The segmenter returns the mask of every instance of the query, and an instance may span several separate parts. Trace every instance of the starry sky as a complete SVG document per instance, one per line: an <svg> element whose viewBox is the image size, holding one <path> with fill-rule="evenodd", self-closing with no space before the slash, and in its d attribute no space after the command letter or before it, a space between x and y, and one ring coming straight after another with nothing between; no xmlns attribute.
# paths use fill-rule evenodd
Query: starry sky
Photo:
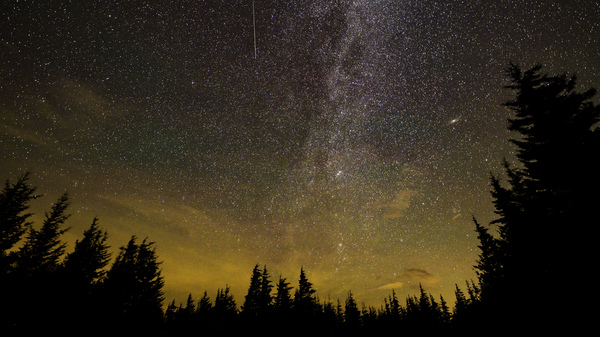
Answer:
<svg viewBox="0 0 600 337"><path fill-rule="evenodd" d="M29 169L32 183L46 196L32 203L36 225L59 195L67 191L72 199L70 229L64 236L69 252L96 215L114 252L134 235L155 242L165 281L166 301L185 301L188 293L198 297L229 285L238 305L242 305L254 264L266 265L275 282L281 274L295 287L302 267L321 298L343 301L350 289L358 302L379 307L393 289L400 299L417 292L419 287L454 304L454 286L476 278L473 268L479 252L472 217L485 224L494 218L489 182L489 173L502 173L501 159L514 157L505 123L511 112L500 104L512 97L504 71L511 60L528 68L539 62L549 74L577 74L581 89L600 85L600 2L589 0L549 1L536 0L448 1L381 0L315 1L236 0L222 1L27 1L7 0L0 7L0 177L13 180Z"/></svg>

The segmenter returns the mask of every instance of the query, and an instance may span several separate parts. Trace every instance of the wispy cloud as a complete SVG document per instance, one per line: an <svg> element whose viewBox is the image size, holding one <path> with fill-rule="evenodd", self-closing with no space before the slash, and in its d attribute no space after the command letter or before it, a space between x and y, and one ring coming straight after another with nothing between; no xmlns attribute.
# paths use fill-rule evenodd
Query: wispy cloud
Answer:
<svg viewBox="0 0 600 337"><path fill-rule="evenodd" d="M426 288L438 287L440 280L438 276L432 274L426 270L417 268L409 268L402 271L401 278L404 280L412 287L415 288L421 285Z"/></svg>
<svg viewBox="0 0 600 337"><path fill-rule="evenodd" d="M394 282L396 283L392 283L381 286L376 289L378 290L387 290L400 289L404 287L404 283L402 282Z"/></svg>
<svg viewBox="0 0 600 337"><path fill-rule="evenodd" d="M376 288L376 290L390 290L409 289L414 290L418 289L420 285L427 289L438 288L440 281L439 277L431 273L424 269L416 268L408 268L403 270L400 274L396 275L394 282L387 283Z"/></svg>
<svg viewBox="0 0 600 337"><path fill-rule="evenodd" d="M384 205L384 211L383 218L397 218L402 216L404 211L410 206L411 201L412 197L416 194L416 191L411 189L405 189L398 192L395 197L393 201L388 204Z"/></svg>

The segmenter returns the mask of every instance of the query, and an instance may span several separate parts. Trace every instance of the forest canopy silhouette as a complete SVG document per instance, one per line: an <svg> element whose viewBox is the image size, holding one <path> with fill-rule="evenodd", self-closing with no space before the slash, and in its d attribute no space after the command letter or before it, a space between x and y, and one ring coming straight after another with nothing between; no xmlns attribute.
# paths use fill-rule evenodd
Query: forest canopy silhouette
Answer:
<svg viewBox="0 0 600 337"><path fill-rule="evenodd" d="M69 253L61 237L68 229L70 199L66 192L53 203L40 226L31 223L30 202L41 197L30 183L31 173L24 173L13 182L7 180L0 194L0 286L2 306L9 311L0 316L0 328L3 333L58 332L69 335L142 334L172 336L192 333L202 335L225 335L268 328L314 334L395 332L402 333L484 332L493 326L495 332L509 332L526 329L552 329L570 324L574 315L579 315L582 298L564 291L577 288L577 282L568 271L574 268L584 268L591 255L591 237L586 233L591 224L598 224L596 208L599 204L600 134L597 128L600 117L600 107L593 102L596 90L576 91L576 76L552 76L541 73L541 65L525 71L511 63L506 71L515 97L504 104L513 112L508 118L508 129L514 131L515 163L504 158L504 172L493 172L490 178L493 201L497 218L484 226L474 218L474 225L479 241L479 258L473 263L478 280L465 280L455 287L456 302L451 306L443 297L435 298L421 287L418 294L407 297L402 304L393 290L379 308L361 305L349 288L345 299L321 299L304 269L300 265L297 283L286 277L271 275L266 266L255 265L251 271L249 288L245 297L234 299L226 283L213 297L205 291L199 299L190 295L185 303L170 302L165 306L163 287L165 283L153 242L132 235L113 258L107 244L108 233L102 230L100 220L95 218Z"/></svg>

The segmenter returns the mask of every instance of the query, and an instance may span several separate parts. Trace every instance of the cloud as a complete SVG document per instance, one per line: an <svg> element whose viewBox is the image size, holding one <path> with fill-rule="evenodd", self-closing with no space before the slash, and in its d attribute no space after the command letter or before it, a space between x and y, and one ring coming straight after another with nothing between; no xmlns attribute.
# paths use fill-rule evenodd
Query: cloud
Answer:
<svg viewBox="0 0 600 337"><path fill-rule="evenodd" d="M410 206L411 199L416 193L416 191L411 189L405 189L397 193L394 199L391 203L384 205L385 209L384 218L397 218L402 216L404 211Z"/></svg>
<svg viewBox="0 0 600 337"><path fill-rule="evenodd" d="M424 269L416 268L408 268L403 270L400 274L394 276L395 280L390 280L391 282L375 288L377 290L397 290L405 288L414 290L419 289L419 285L427 289L438 288L440 281L439 277L431 273Z"/></svg>
<svg viewBox="0 0 600 337"><path fill-rule="evenodd" d="M375 289L380 290L388 290L399 289L404 287L404 283L402 282L394 282L396 283L392 283L381 286Z"/></svg>
<svg viewBox="0 0 600 337"><path fill-rule="evenodd" d="M416 288L421 285L426 288L438 287L440 280L438 276L434 275L423 269L415 268L409 268L404 270L400 276L404 280L405 280L410 287Z"/></svg>

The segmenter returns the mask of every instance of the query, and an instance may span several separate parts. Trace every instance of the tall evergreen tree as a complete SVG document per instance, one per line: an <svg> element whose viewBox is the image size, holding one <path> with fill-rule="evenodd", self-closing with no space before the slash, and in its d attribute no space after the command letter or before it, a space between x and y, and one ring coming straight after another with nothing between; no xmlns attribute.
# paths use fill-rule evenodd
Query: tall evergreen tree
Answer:
<svg viewBox="0 0 600 337"><path fill-rule="evenodd" d="M448 326L450 322L451 318L450 308L444 298L440 294L440 306L441 318L441 322L444 326Z"/></svg>
<svg viewBox="0 0 600 337"><path fill-rule="evenodd" d="M300 312L306 313L314 311L316 301L315 296L316 290L312 288L312 284L307 278L303 268L301 268L299 280L299 285L295 292L293 304L295 309Z"/></svg>
<svg viewBox="0 0 600 337"><path fill-rule="evenodd" d="M159 327L162 321L163 314L162 309L164 281L159 268L159 263L152 243L145 239L141 244L136 243L137 238L133 235L126 247L121 247L120 252L107 274L104 289L107 301L107 309L113 322L127 329L142 328L147 332Z"/></svg>
<svg viewBox="0 0 600 337"><path fill-rule="evenodd" d="M209 327L212 323L213 319L212 315L213 309L212 301L208 295L208 292L205 291L201 298L198 300L198 304L196 306L196 315L195 313L196 320L196 324L195 324L198 329L203 330L207 335L210 331Z"/></svg>
<svg viewBox="0 0 600 337"><path fill-rule="evenodd" d="M30 228L24 243L17 252L13 275L11 275L11 279L20 283L14 285L11 303L14 303L14 313L20 316L14 318L14 326L26 334L40 333L34 329L42 328L48 332L58 330L60 322L57 310L60 306L62 294L58 274L61 261L65 251L66 243L61 241L61 235L69 229L62 227L69 216L66 212L69 202L66 192L53 205L50 212L47 213L40 229ZM28 324L26 320L36 320L37 325ZM28 312L28 317L23 316L22 312ZM30 305L36 303L35 307Z"/></svg>
<svg viewBox="0 0 600 337"><path fill-rule="evenodd" d="M234 298L230 291L230 287L227 286L223 289L219 289L217 293L212 311L213 324L213 332L222 335L229 335L239 332L237 331L238 317L238 309Z"/></svg>
<svg viewBox="0 0 600 337"><path fill-rule="evenodd" d="M279 280L276 285L275 294L273 301L273 320L274 328L279 329L283 329L289 326L291 318L292 302L291 291L293 288L287 280L280 275Z"/></svg>
<svg viewBox="0 0 600 337"><path fill-rule="evenodd" d="M101 296L99 287L106 273L105 268L108 264L111 256L107 242L107 233L100 230L97 218L94 218L89 228L84 231L82 240L76 240L73 252L67 254L59 274L61 286L63 290L62 310L71 320L70 326L77 327L78 331L89 334L95 330L97 325L102 323L98 320Z"/></svg>
<svg viewBox="0 0 600 337"><path fill-rule="evenodd" d="M273 297L271 294L273 286L268 272L266 266L264 266L260 278L260 289L258 299L259 315L266 317L271 313L272 309L273 301Z"/></svg>
<svg viewBox="0 0 600 337"><path fill-rule="evenodd" d="M259 310L259 300L261 289L261 271L259 268L258 263L253 269L253 270L247 295L246 294L244 303L241 307L241 315L246 319L250 320L254 319L258 316Z"/></svg>
<svg viewBox="0 0 600 337"><path fill-rule="evenodd" d="M469 304L464 293L456 283L455 285L455 299L456 297L455 305L453 309L453 313L452 318L453 323L457 325L459 324L461 325L465 324L469 322Z"/></svg>
<svg viewBox="0 0 600 337"><path fill-rule="evenodd" d="M274 300L274 310L279 313L283 313L288 314L288 313L292 306L292 300L290 291L293 289L290 284L286 279L280 276L279 280L276 287L276 292Z"/></svg>
<svg viewBox="0 0 600 337"><path fill-rule="evenodd" d="M576 77L540 75L540 65L523 72L520 67L510 64L507 73L512 83L507 87L515 91L515 99L506 103L514 112L514 117L509 119L509 129L518 135L510 141L517 146L518 167L505 164L509 184L502 184L499 178L492 177L492 194L498 218L492 223L498 225L499 238L493 239L482 226L475 224L481 243L482 253L476 266L481 284L481 300L489 312L488 316L521 326L537 326L558 321L556 303L565 308L574 306L549 295L564 287L576 287L566 272L578 261L589 261L591 242L589 236L581 235L596 217L595 207L600 201L600 180L597 173L600 168L600 133L597 128L600 117L600 106L593 104L594 89L581 93L575 91ZM523 286L525 280L537 289Z"/></svg>
<svg viewBox="0 0 600 337"><path fill-rule="evenodd" d="M64 263L64 268L68 277L82 286L90 286L97 283L105 276L106 272L104 268L108 265L111 256L107 242L108 236L106 231L102 232L99 227L97 218L94 218L89 228L84 231L82 239L75 242L74 250L66 256Z"/></svg>
<svg viewBox="0 0 600 337"><path fill-rule="evenodd" d="M28 212L31 201L37 198L34 187L30 186L29 181L29 174L28 172L17 179L15 183L11 183L7 180L4 187L0 193L0 303L14 303L12 308L0 316L0 330L9 333L13 331L22 329L23 326L20 321L21 303L24 290L29 291L23 284L22 280L14 273L14 269L18 256L18 250L15 251L16 245L31 226L32 224L29 220L32 214ZM32 299L36 297L33 294Z"/></svg>
<svg viewBox="0 0 600 337"><path fill-rule="evenodd" d="M295 291L293 302L293 309L294 319L296 320L297 328L303 330L307 330L313 328L317 322L316 318L321 311L321 308L315 296L316 291L313 287L311 282L308 279L303 268L301 268L298 287Z"/></svg>
<svg viewBox="0 0 600 337"><path fill-rule="evenodd" d="M199 317L199 319L202 318L208 318L209 313L212 308L212 302L206 291L205 291L203 295L198 302L197 309L196 307L196 312Z"/></svg>
<svg viewBox="0 0 600 337"><path fill-rule="evenodd" d="M346 329L353 332L357 332L361 325L361 313L359 309L351 291L349 291L346 300L344 310L344 321Z"/></svg>
<svg viewBox="0 0 600 337"><path fill-rule="evenodd" d="M30 229L24 244L19 250L16 265L17 272L24 277L29 279L47 277L58 269L62 258L65 252L66 243L60 241L61 235L70 229L62 227L70 215L65 212L70 203L66 192L54 203L50 212L46 214L41 229L30 228Z"/></svg>
<svg viewBox="0 0 600 337"><path fill-rule="evenodd" d="M176 305L175 304L175 300L172 300L167 307L165 311L164 317L164 321L165 325L164 326L166 331L174 333L175 332L172 332L177 330L178 318L178 309Z"/></svg>
<svg viewBox="0 0 600 337"><path fill-rule="evenodd" d="M12 184L7 180L3 189L0 193L0 278L8 272L10 267L14 261L13 256L10 251L20 240L32 223L28 220L32 214L27 212L30 206L30 202L38 197L35 193L35 187L29 186L29 173L27 172L18 178L16 182Z"/></svg>

